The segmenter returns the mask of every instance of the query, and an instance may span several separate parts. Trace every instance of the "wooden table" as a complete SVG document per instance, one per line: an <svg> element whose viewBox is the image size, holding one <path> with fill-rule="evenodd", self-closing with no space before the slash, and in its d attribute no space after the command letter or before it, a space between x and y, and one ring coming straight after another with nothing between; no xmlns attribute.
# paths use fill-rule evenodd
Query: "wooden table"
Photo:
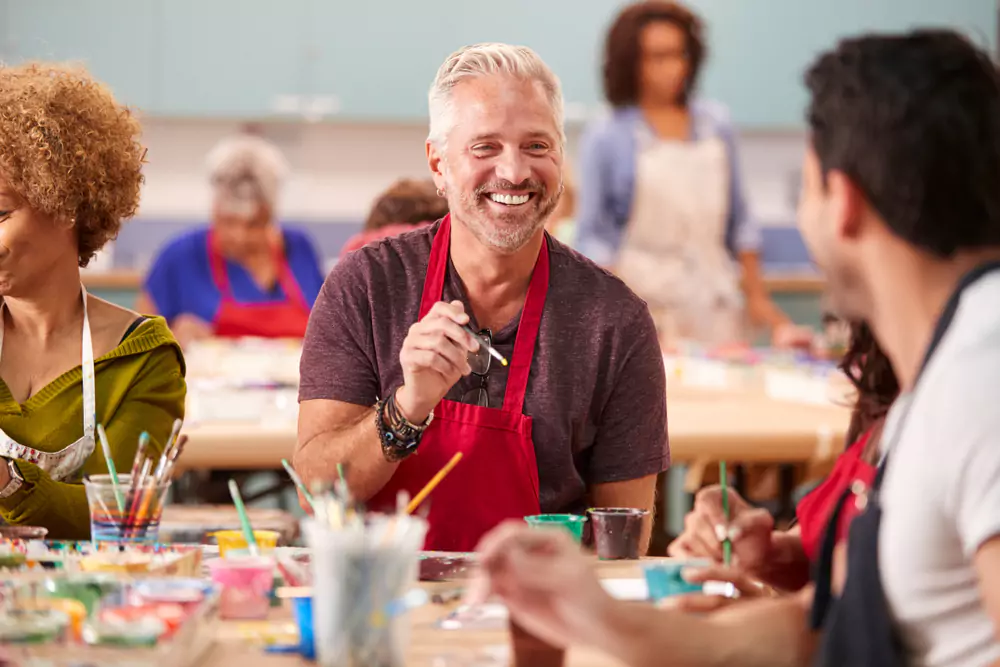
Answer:
<svg viewBox="0 0 1000 667"><path fill-rule="evenodd" d="M457 604L447 605L428 605L414 611L410 645L406 667L466 667L505 663L471 662L476 656L500 654L509 643L508 631L441 630L433 626L436 621L454 609ZM296 656L268 655L258 648L247 645L240 637L239 622L223 622L221 626L216 645L205 656L200 664L215 667L287 667L312 664ZM618 667L621 663L592 650L572 649L567 656L566 667ZM607 578L642 578L642 573L636 562L618 563L602 563L595 560L595 565L600 576ZM286 620L290 618L288 610L276 610L272 616L276 620ZM456 584L424 584L430 590L452 587Z"/></svg>
<svg viewBox="0 0 1000 667"><path fill-rule="evenodd" d="M736 463L805 463L827 459L839 452L849 423L849 410L835 405L823 406L772 400L759 393L736 393L720 390L698 390L678 387L668 392L668 428L672 460L677 464L703 460L727 460ZM296 441L296 427L291 423L270 424L207 422L186 427L189 440L177 464L180 469L218 469L267 470L280 468L280 458L290 458Z"/></svg>

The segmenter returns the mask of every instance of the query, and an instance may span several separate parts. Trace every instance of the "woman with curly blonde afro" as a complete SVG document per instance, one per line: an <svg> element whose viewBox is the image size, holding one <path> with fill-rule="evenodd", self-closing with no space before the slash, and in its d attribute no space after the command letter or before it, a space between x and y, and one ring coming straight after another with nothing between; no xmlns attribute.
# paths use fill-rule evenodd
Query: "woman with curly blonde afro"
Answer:
<svg viewBox="0 0 1000 667"><path fill-rule="evenodd" d="M31 64L0 68L0 374L0 515L6 522L46 527L50 538L83 539L90 535L88 503L81 481L83 475L107 473L107 465L97 441L97 425L105 429L116 469L130 471L142 432L148 434L147 456L158 457L176 419L182 419L186 389L181 351L162 318L146 317L89 295L82 286L80 272L138 208L145 150L139 142L140 125L127 109L117 104L109 91L83 70L55 64Z"/></svg>

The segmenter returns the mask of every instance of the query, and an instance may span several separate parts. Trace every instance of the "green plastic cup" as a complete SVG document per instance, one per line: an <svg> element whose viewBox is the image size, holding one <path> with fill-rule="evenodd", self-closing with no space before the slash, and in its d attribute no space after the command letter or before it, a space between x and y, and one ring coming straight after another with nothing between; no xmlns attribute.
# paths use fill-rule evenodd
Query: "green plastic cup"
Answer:
<svg viewBox="0 0 1000 667"><path fill-rule="evenodd" d="M526 516L525 521L534 528L547 528L552 527L561 528L569 532L578 544L582 541L583 526L587 520L585 516L570 514L543 514L539 515Z"/></svg>

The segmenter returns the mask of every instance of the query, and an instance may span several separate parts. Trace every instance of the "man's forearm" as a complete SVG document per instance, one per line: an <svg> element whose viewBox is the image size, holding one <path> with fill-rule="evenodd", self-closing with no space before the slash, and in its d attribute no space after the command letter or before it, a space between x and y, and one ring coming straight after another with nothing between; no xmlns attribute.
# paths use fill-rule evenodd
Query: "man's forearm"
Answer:
<svg viewBox="0 0 1000 667"><path fill-rule="evenodd" d="M322 432L298 447L293 459L293 464L307 486L316 480L331 481L337 479L337 464L342 462L350 492L355 498L366 501L380 491L393 475L399 463L387 462L382 453L381 445L375 424L375 409L367 409L359 415L353 423L334 430Z"/></svg>
<svg viewBox="0 0 1000 667"><path fill-rule="evenodd" d="M607 616L607 630L596 633L595 640L598 648L633 667L660 667L668 655L670 664L676 667L796 667L809 664L815 647L815 635L809 629L806 621L808 604L803 594L785 598L739 603L728 609L706 616L695 615L675 609L652 610L646 606L627 603L616 603L614 612Z"/></svg>

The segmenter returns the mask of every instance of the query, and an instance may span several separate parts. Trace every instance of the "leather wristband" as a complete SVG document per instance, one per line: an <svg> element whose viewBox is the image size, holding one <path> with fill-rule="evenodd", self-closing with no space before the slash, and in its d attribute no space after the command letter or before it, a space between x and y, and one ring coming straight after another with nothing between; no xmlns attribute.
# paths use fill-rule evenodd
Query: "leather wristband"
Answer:
<svg viewBox="0 0 1000 667"><path fill-rule="evenodd" d="M415 452L424 432L433 420L433 410L428 416L427 420L422 424L414 424L407 420L395 404L395 390L377 404L375 421L380 440L383 455L386 460L392 462L399 462Z"/></svg>

